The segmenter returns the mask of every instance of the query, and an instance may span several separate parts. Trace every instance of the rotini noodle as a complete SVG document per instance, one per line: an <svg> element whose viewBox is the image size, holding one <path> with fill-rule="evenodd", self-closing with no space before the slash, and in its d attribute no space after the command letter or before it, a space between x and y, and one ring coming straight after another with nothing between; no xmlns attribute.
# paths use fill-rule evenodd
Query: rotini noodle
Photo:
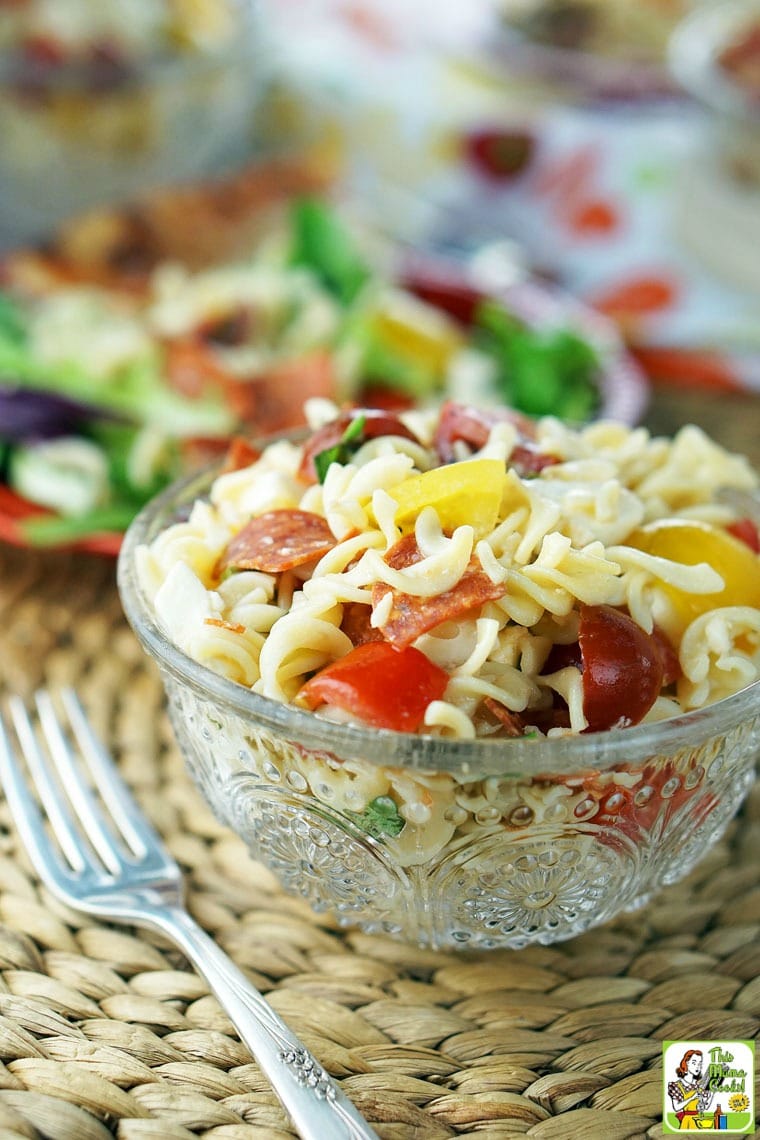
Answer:
<svg viewBox="0 0 760 1140"><path fill-rule="evenodd" d="M731 562L679 561L644 548L638 537L651 521L666 528L691 519L720 539L738 518L736 508L717 494L722 487L752 492L759 481L743 457L730 455L695 427L685 426L672 441L652 438L646 430L602 421L577 430L549 416L537 423L529 447L541 460L521 472L522 430L509 419L493 424L480 451L454 436L448 454L506 463L490 527L475 523L470 498L480 491L457 478L436 481L441 464L433 445L439 417L436 410L415 410L400 421L417 439L393 432L357 441L347 461L330 463L321 483L301 475L302 448L288 441L273 442L252 465L217 477L208 502L196 503L187 521L174 524L137 554L139 580L171 638L190 655L271 700L301 703L300 690L312 677L372 641L421 653L446 680L421 712L420 732L459 739L525 730L551 735L582 732L589 727L584 702L584 613L621 613L641 637L654 639L646 659L656 659L655 636L667 639L680 675L653 692L638 718L656 721L716 701L760 676L760 606L719 604L728 581L737 598ZM293 515L295 557L277 573L228 566L223 553L251 519L275 511ZM363 811L374 797L392 794L403 804L407 827L425 813L426 795L373 778L364 787L357 773L339 772L322 759L319 777L349 811ZM318 542L301 557L297 527L302 514L319 517ZM399 514L394 493L411 477L420 500L411 518ZM328 401L311 400L306 409L310 425L320 427L338 412ZM352 710L325 700L314 711L333 720L352 719ZM414 540L390 554L412 527ZM256 546L242 566L256 565ZM397 684L390 663L388 694ZM422 489L436 487L427 502ZM417 843L409 830L404 843Z"/></svg>
<svg viewBox="0 0 760 1140"><path fill-rule="evenodd" d="M679 655L684 675L677 688L679 699L685 708L696 708L720 699L750 684L760 673L760 611L750 607L728 607L703 614L692 622L683 635Z"/></svg>

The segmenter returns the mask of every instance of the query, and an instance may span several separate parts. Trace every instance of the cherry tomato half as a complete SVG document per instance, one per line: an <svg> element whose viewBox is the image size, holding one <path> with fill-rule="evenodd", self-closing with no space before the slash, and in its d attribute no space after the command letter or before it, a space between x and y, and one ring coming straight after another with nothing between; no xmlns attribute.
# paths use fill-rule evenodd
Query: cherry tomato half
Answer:
<svg viewBox="0 0 760 1140"><path fill-rule="evenodd" d="M756 523L748 517L744 517L727 526L726 530L748 546L756 553L760 553L760 531Z"/></svg>
<svg viewBox="0 0 760 1140"><path fill-rule="evenodd" d="M583 679L583 710L588 722L587 732L601 731L640 723L661 691L664 677L663 653L656 640L646 632L626 613L607 605L581 607L579 631Z"/></svg>

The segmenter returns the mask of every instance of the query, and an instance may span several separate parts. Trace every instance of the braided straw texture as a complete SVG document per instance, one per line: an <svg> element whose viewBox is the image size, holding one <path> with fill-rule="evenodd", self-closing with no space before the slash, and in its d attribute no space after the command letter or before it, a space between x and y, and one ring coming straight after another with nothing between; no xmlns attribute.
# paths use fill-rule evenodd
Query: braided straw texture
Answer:
<svg viewBox="0 0 760 1140"><path fill-rule="evenodd" d="M385 1140L505 1140L526 1135L541 1140L623 1140L661 1135L661 1046L664 1039L755 1037L760 1019L760 787L751 795L741 816L688 880L665 890L648 908L557 947L455 956L341 929L283 893L267 871L252 862L238 839L214 821L186 776L164 712L161 683L120 614L112 563L83 555L31 554L0 545L0 693L30 694L39 683L75 685L101 734L118 756L124 775L187 873L189 908L299 1033ZM31 1140L287 1140L294 1135L288 1119L218 1004L178 952L151 936L101 924L67 911L41 889L17 840L4 804L0 804L0 1138Z"/></svg>

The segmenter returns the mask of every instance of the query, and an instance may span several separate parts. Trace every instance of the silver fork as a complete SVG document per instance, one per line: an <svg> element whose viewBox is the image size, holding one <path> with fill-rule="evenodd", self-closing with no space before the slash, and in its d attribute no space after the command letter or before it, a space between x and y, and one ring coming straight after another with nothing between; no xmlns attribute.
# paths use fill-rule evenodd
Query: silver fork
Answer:
<svg viewBox="0 0 760 1140"><path fill-rule="evenodd" d="M36 693L36 718L18 697L10 697L8 707L18 746L0 714L0 778L19 833L37 873L50 891L73 909L119 923L134 924L162 932L181 949L210 986L268 1079L304 1140L378 1140L377 1135L330 1076L216 943L201 929L184 908L181 871L133 799L106 750L96 736L74 692L67 689L58 694L67 723L61 721L49 691Z"/></svg>

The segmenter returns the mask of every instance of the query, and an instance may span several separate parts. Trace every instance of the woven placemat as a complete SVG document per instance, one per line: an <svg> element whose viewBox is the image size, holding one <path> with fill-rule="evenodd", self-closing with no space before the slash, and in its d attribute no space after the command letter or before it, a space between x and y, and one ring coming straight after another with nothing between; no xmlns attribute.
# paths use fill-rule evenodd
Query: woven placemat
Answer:
<svg viewBox="0 0 760 1140"><path fill-rule="evenodd" d="M726 837L687 880L664 891L649 907L563 945L452 956L340 928L281 891L269 872L249 859L240 840L216 823L187 778L166 718L161 684L120 613L112 563L85 556L28 553L0 546L0 690L28 695L40 682L75 684L102 735L119 757L123 772L187 873L190 909L299 1033L386 1140L502 1140L525 1135L543 1140L615 1140L661 1135L662 1040L754 1038L760 1022L760 790L754 792ZM294 1135L288 1119L218 1004L179 953L149 935L97 923L67 911L39 887L2 804L0 813L0 1137L63 1140L286 1140Z"/></svg>

